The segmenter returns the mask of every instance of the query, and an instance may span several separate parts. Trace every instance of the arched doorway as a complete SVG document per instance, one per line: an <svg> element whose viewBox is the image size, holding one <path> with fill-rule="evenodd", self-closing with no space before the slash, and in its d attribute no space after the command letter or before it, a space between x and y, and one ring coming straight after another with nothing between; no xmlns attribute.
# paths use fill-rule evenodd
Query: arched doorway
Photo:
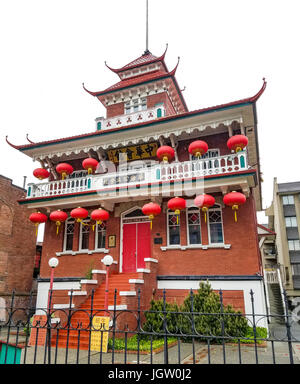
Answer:
<svg viewBox="0 0 300 384"><path fill-rule="evenodd" d="M135 207L121 214L121 236L122 242L120 260L120 272L126 273L135 272L139 269L145 268L145 263L144 259L151 257L151 234L149 217L144 215L140 207Z"/></svg>

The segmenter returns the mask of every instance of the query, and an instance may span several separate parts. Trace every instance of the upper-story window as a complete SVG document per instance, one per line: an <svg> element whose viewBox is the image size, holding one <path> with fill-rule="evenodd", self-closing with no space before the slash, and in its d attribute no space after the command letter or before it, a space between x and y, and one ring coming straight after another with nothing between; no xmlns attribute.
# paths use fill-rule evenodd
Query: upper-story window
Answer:
<svg viewBox="0 0 300 384"><path fill-rule="evenodd" d="M187 220L188 232L187 230L188 236L188 244L191 245L201 244L201 232L200 217L200 213L199 208L193 207L191 207L187 209Z"/></svg>
<svg viewBox="0 0 300 384"><path fill-rule="evenodd" d="M300 240L288 240L288 247L290 251L299 251L300 249Z"/></svg>
<svg viewBox="0 0 300 384"><path fill-rule="evenodd" d="M145 98L134 98L136 99L131 99L131 100L125 103L125 114L128 114L144 110L148 109L147 108L147 99Z"/></svg>
<svg viewBox="0 0 300 384"><path fill-rule="evenodd" d="M68 218L65 223L64 240L63 251L71 251L73 248L74 228L75 226L75 220L72 218Z"/></svg>
<svg viewBox="0 0 300 384"><path fill-rule="evenodd" d="M295 227L299 226L297 224L297 220L296 216L292 216L290 217L285 217L286 228L287 227Z"/></svg>
<svg viewBox="0 0 300 384"><path fill-rule="evenodd" d="M168 245L180 245L180 219L179 215L177 215L172 211L169 210L167 214L168 230Z"/></svg>
<svg viewBox="0 0 300 384"><path fill-rule="evenodd" d="M211 208L209 209L208 214L208 227L209 243L212 244L217 244L224 243L223 227L222 218L222 211L220 206L216 204Z"/></svg>
<svg viewBox="0 0 300 384"><path fill-rule="evenodd" d="M103 249L105 248L106 232L106 224L107 223L103 222L100 224L96 224L95 244L95 249Z"/></svg>
<svg viewBox="0 0 300 384"><path fill-rule="evenodd" d="M204 159L218 157L220 156L220 152L219 149L209 149L205 154L201 156L201 159ZM190 155L190 160L198 160L198 158L192 155Z"/></svg>
<svg viewBox="0 0 300 384"><path fill-rule="evenodd" d="M282 196L282 199L283 205L293 205L294 203L294 196L292 195L285 195L287 196Z"/></svg>
<svg viewBox="0 0 300 384"><path fill-rule="evenodd" d="M80 228L79 245L79 250L88 250L89 248L89 235L90 229L89 225L85 225L85 224L89 224L89 219L85 219L87 220L83 220L80 224Z"/></svg>

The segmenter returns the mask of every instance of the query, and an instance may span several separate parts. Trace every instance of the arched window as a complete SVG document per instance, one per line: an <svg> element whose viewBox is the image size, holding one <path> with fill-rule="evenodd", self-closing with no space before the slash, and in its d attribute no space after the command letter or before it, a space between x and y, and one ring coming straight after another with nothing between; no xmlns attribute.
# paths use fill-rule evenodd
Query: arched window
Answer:
<svg viewBox="0 0 300 384"><path fill-rule="evenodd" d="M89 219L85 219L80 223L80 227L79 246L79 250L81 251L90 249L89 248L89 235L90 229L89 225L85 225L85 224L89 224Z"/></svg>
<svg viewBox="0 0 300 384"><path fill-rule="evenodd" d="M223 227L222 216L222 210L220 205L217 204L215 205L209 209L208 214L208 229L209 243L212 244L220 244L224 243Z"/></svg>
<svg viewBox="0 0 300 384"><path fill-rule="evenodd" d="M68 218L65 223L64 238L63 252L64 251L71 251L73 248L74 228L75 224L75 220L72 218Z"/></svg>
<svg viewBox="0 0 300 384"><path fill-rule="evenodd" d="M102 222L101 224L96 224L95 237L95 249L103 249L105 248L106 236L106 222Z"/></svg>
<svg viewBox="0 0 300 384"><path fill-rule="evenodd" d="M168 210L167 215L167 226L168 230L167 231L168 241L168 245L180 245L180 217L173 212L175 211Z"/></svg>
<svg viewBox="0 0 300 384"><path fill-rule="evenodd" d="M187 214L187 224L188 244L191 245L196 245L201 244L201 232L200 213L199 208L195 207L190 207L186 210Z"/></svg>

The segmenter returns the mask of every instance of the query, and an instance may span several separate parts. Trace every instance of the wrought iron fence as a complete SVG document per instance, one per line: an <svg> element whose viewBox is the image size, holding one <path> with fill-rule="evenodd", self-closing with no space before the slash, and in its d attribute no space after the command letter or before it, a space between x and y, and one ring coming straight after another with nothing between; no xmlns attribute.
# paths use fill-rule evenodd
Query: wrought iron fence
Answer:
<svg viewBox="0 0 300 384"><path fill-rule="evenodd" d="M24 308L16 307L13 293L8 308L2 309L7 315L0 322L0 364L156 364L278 364L283 363L292 364L300 362L300 329L297 316L288 310L286 293L283 294L285 302L285 315L256 313L254 293L250 291L251 312L247 313L238 312L224 304L222 291L218 292L218 311L197 312L198 299L192 290L184 307L168 303L165 290L161 300L149 308L143 308L140 291L138 291L136 308L123 308L117 305L117 290L114 291L114 309L106 310L94 306L94 290L91 294L89 307L73 309L71 292L68 309L52 309L52 292L50 292L48 309L37 308L31 304Z"/></svg>

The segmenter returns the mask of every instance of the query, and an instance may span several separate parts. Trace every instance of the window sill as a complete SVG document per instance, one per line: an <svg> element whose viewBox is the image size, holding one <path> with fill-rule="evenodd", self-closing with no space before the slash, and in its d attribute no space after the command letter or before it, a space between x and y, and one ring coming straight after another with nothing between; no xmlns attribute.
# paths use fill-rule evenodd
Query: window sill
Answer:
<svg viewBox="0 0 300 384"><path fill-rule="evenodd" d="M72 255L85 254L103 253L107 253L110 251L107 249L103 248L101 249L89 250L71 251L56 252L56 256Z"/></svg>
<svg viewBox="0 0 300 384"><path fill-rule="evenodd" d="M208 245L189 245L181 246L179 245L160 247L162 251L173 250L181 250L183 251L191 249L200 249L204 250L211 249L219 249L221 248L226 249L230 249L231 248L231 244L210 244Z"/></svg>

